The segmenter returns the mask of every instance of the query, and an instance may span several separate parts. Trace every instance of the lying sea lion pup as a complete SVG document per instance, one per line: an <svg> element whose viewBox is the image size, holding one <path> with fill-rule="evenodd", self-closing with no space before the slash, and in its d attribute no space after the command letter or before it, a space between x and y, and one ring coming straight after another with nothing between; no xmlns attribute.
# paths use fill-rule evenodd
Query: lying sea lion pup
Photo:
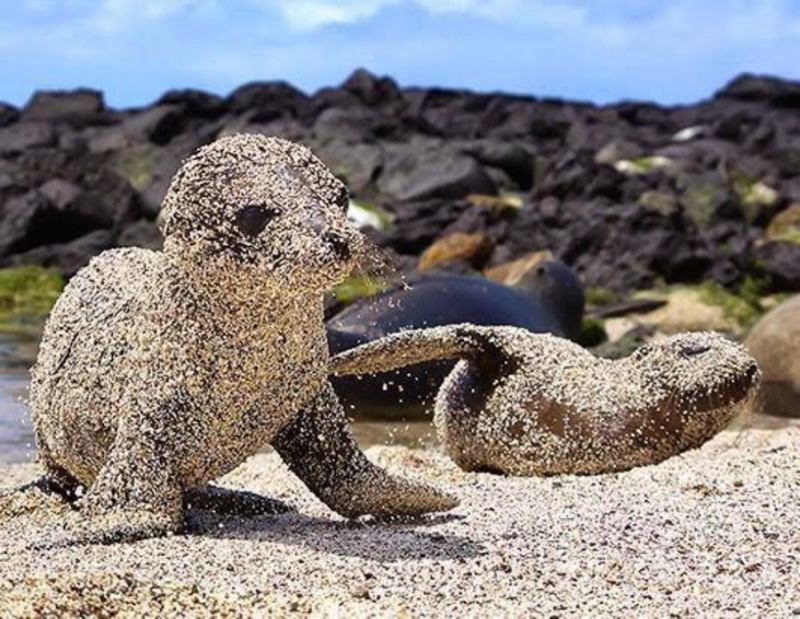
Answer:
<svg viewBox="0 0 800 619"><path fill-rule="evenodd" d="M70 497L79 485L89 489L78 503L81 523L64 542L107 542L155 536L178 530L183 522L183 499L194 502L236 501L235 494L212 489L190 493L239 465L269 442L307 486L331 508L346 517L408 515L453 508L457 501L432 487L392 476L370 463L357 447L328 380L328 354L323 317L323 292L346 276L365 241L346 221L347 188L306 148L284 140L256 135L238 135L217 140L188 158L174 178L163 203L164 250L160 252L128 248L104 252L73 278L51 312L32 374L30 401L39 456L46 471L46 483L37 484ZM243 508L252 513L254 497L249 495ZM273 505L264 497L265 512ZM236 506L219 505L228 512Z"/></svg>
<svg viewBox="0 0 800 619"><path fill-rule="evenodd" d="M453 358L461 359L437 392L434 421L440 439L452 459L464 470L498 472L513 475L592 474L623 470L660 461L705 442L723 428L746 406L759 380L759 368L742 346L711 332L683 334L645 345L623 360L600 359L570 341L547 334L536 334L514 327L482 327L466 324L402 332L344 352L332 358L331 371L339 375L385 371L432 359Z"/></svg>

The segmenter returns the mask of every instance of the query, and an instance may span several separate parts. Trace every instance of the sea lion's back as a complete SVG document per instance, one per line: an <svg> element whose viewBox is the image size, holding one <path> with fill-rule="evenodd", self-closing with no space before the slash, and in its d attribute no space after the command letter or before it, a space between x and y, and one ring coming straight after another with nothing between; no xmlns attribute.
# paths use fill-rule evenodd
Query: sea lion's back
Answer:
<svg viewBox="0 0 800 619"><path fill-rule="evenodd" d="M96 372L99 381L104 371L113 367L115 358L124 353L127 345L125 334L151 292L160 259L160 253L140 248L121 248L107 251L94 258L72 278L52 309L45 327L36 364L32 369L31 406L35 409L43 387L58 380L60 388L69 388L72 372L79 372L82 382L87 381L87 375Z"/></svg>

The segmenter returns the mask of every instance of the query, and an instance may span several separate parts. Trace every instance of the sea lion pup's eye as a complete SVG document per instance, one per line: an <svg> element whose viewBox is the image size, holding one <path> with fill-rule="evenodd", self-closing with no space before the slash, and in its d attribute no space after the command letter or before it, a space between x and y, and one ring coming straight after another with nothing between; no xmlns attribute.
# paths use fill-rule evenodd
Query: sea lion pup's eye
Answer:
<svg viewBox="0 0 800 619"><path fill-rule="evenodd" d="M688 344L683 346L680 350L681 355L686 358L699 355L711 349L710 345L704 344Z"/></svg>
<svg viewBox="0 0 800 619"><path fill-rule="evenodd" d="M246 205L235 214L235 224L243 233L249 236L256 236L262 232L266 226L278 213L275 209L270 208L262 204Z"/></svg>

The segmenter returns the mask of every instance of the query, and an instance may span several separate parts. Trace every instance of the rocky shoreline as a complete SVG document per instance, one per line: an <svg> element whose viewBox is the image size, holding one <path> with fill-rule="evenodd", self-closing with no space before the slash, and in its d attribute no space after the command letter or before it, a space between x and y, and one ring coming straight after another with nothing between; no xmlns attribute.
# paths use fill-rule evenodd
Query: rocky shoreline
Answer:
<svg viewBox="0 0 800 619"><path fill-rule="evenodd" d="M494 615L571 616L575 615L784 616L800 613L800 593L795 586L798 551L796 481L800 473L800 428L771 431L724 432L704 447L659 464L612 475L515 478L462 472L440 453L399 448L373 448L367 453L383 465L449 486L463 501L452 514L423 520L379 524L342 521L316 500L273 454L258 454L221 481L226 485L269 494L297 509L296 513L252 518L223 517L196 509L190 511L188 533L133 543L39 551L23 549L41 538L39 524L24 516L0 524L0 604L6 616L80 616L112 613L175 616L243 616L296 613L315 616L435 616L457 613L468 617ZM39 473L33 464L0 468L0 487L26 482Z"/></svg>
<svg viewBox="0 0 800 619"><path fill-rule="evenodd" d="M393 252L402 271L416 267L418 257L435 241L459 233L460 250L438 266L458 271L481 270L539 250L548 250L578 271L586 286L625 293L660 283L714 281L731 290L755 285L762 294L800 289L800 83L746 74L736 78L709 99L693 105L669 107L635 101L603 106L552 99L438 89L400 88L392 79L356 71L340 86L306 94L283 82L248 83L224 97L194 90L170 91L148 107L121 110L109 109L98 91L36 92L22 109L0 104L0 266L31 264L53 266L69 277L95 253L116 245L158 246L160 239L155 223L162 196L181 159L197 147L225 134L241 131L280 135L309 145L349 186L353 196L383 229L371 231L377 243Z"/></svg>

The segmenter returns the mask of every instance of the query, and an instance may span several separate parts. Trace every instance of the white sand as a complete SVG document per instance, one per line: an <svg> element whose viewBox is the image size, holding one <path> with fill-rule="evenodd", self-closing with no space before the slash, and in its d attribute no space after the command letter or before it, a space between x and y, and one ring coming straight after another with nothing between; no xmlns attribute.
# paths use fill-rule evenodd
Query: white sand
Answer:
<svg viewBox="0 0 800 619"><path fill-rule="evenodd" d="M126 611L132 615L282 615L291 612L345 616L632 616L721 616L782 617L800 613L800 428L724 433L704 448L657 465L625 473L591 477L506 478L485 474L464 474L439 454L398 448L372 448L368 453L386 466L403 468L453 488L463 503L453 514L413 523L349 523L334 516L291 476L273 453L256 456L224 480L227 485L268 493L295 506L300 513L241 520L192 511L190 534L129 544L37 551L20 549L38 534L32 519L25 515L0 524L0 616ZM37 468L25 465L0 468L0 486L10 486L37 476Z"/></svg>

